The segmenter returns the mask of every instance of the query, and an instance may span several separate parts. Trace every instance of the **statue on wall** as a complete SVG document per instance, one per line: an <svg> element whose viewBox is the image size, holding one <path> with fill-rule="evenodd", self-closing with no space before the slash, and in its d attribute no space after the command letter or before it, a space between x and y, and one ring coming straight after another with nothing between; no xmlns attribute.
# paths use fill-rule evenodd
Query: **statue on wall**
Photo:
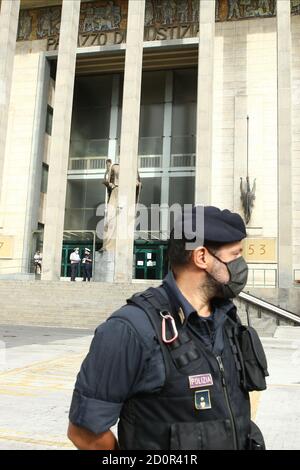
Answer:
<svg viewBox="0 0 300 470"><path fill-rule="evenodd" d="M107 22L107 23L110 27L110 29L117 27L117 23L115 20L114 7L114 3L113 1L109 1L105 9L105 18Z"/></svg>
<svg viewBox="0 0 300 470"><path fill-rule="evenodd" d="M103 182L107 189L107 204L104 224L103 239L103 245L101 251L105 251L114 250L115 246L116 234L116 222L118 202L119 169L119 164L111 164L111 162L107 161L107 169L105 174L105 178Z"/></svg>
<svg viewBox="0 0 300 470"><path fill-rule="evenodd" d="M255 194L256 190L256 180L254 179L253 185L251 190L249 176L247 176L245 181L244 183L242 176L240 179L240 183L241 199L246 225L248 224L251 218L252 212L254 205L254 201L256 198Z"/></svg>
<svg viewBox="0 0 300 470"><path fill-rule="evenodd" d="M85 16L82 25L82 32L90 32L94 31L94 8L92 7L90 7L86 9Z"/></svg>
<svg viewBox="0 0 300 470"><path fill-rule="evenodd" d="M79 29L81 33L95 32L106 31L111 31L116 29L120 27L121 19L121 6L115 5L114 1L110 0L104 5L98 6L96 3L94 7L88 4L86 7L83 3L81 10L82 14Z"/></svg>
<svg viewBox="0 0 300 470"><path fill-rule="evenodd" d="M198 22L199 20L199 1L197 0L192 0L192 22Z"/></svg>
<svg viewBox="0 0 300 470"><path fill-rule="evenodd" d="M255 194L256 190L256 179L254 179L253 185L251 190L250 184L249 171L249 116L247 116L247 172L245 182L241 176L240 179L240 191L242 204L246 226L250 221L254 205L254 202L256 198Z"/></svg>
<svg viewBox="0 0 300 470"><path fill-rule="evenodd" d="M114 1L109 1L105 7L101 7L95 8L95 19L96 31L107 31L115 29L120 26L121 18L121 14L120 7L114 5Z"/></svg>
<svg viewBox="0 0 300 470"><path fill-rule="evenodd" d="M28 10L21 10L20 15L19 23L18 36L18 40L29 40L32 29L32 16L30 15Z"/></svg>
<svg viewBox="0 0 300 470"><path fill-rule="evenodd" d="M258 9L262 10L263 13L270 13L270 1L268 0L259 0L258 7Z"/></svg>
<svg viewBox="0 0 300 470"><path fill-rule="evenodd" d="M110 198L112 187L111 189L110 182L110 173L112 164L112 160L111 159L107 159L106 162L106 169L104 177L103 183L106 187L106 202L108 203Z"/></svg>
<svg viewBox="0 0 300 470"><path fill-rule="evenodd" d="M37 27L37 35L38 39L42 39L48 37L59 34L61 19L61 8L48 8L42 10L38 18Z"/></svg>
<svg viewBox="0 0 300 470"><path fill-rule="evenodd" d="M146 0L145 13L145 25L148 26L153 24L154 16L154 9L153 5L152 0Z"/></svg>
<svg viewBox="0 0 300 470"><path fill-rule="evenodd" d="M299 15L300 13L300 0L291 0L291 11L292 15Z"/></svg>
<svg viewBox="0 0 300 470"><path fill-rule="evenodd" d="M40 15L38 22L37 29L37 34L38 38L42 38L46 36L51 36L51 16L50 9L47 9L44 13Z"/></svg>
<svg viewBox="0 0 300 470"><path fill-rule="evenodd" d="M107 207L104 225L103 238L103 245L101 251L110 251L115 249L117 222L118 199L119 193L118 189L119 185L119 164L111 164L111 160L109 158L107 161L107 168L104 179L103 183L107 189ZM139 172L137 172L136 187L136 194L135 203L138 204L140 196L142 186L140 177Z"/></svg>
<svg viewBox="0 0 300 470"><path fill-rule="evenodd" d="M176 4L174 0L162 0L162 24L166 24L164 25L170 24L168 25L173 24L174 21L176 8Z"/></svg>
<svg viewBox="0 0 300 470"><path fill-rule="evenodd" d="M186 23L189 21L188 14L188 2L185 0L177 0L177 19L179 23Z"/></svg>
<svg viewBox="0 0 300 470"><path fill-rule="evenodd" d="M228 0L229 4L229 8L228 19L233 19L231 18L236 17L238 20L241 16L240 11L239 1L237 0Z"/></svg>
<svg viewBox="0 0 300 470"><path fill-rule="evenodd" d="M271 17L276 15L276 4L275 0L216 0L216 21L233 21L250 18L265 17Z"/></svg>
<svg viewBox="0 0 300 470"><path fill-rule="evenodd" d="M250 0L247 0L249 4L245 5L244 17L250 18L253 17L257 17L270 16L271 13L270 8L270 0L257 0L254 2ZM246 0L241 0L242 3L242 1L246 2Z"/></svg>

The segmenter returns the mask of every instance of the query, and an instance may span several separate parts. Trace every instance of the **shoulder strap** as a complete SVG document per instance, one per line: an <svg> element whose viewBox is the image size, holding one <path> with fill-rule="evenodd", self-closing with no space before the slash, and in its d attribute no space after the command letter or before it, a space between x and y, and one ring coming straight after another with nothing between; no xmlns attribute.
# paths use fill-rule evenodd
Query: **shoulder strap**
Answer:
<svg viewBox="0 0 300 470"><path fill-rule="evenodd" d="M127 300L128 303L132 303L137 305L145 311L157 335L158 340L160 344L165 363L167 377L169 377L170 370L172 361L178 370L183 369L191 363L199 359L201 353L200 353L195 345L192 337L189 333L187 329L183 327L177 315L174 317L179 335L176 341L170 344L165 344L162 339L162 319L159 312L167 312L171 314L170 302L167 294L162 287L158 288L150 288L143 292L133 296Z"/></svg>
<svg viewBox="0 0 300 470"><path fill-rule="evenodd" d="M161 322L160 317L158 313L163 310L169 310L169 303L167 299L161 294L157 294L157 298L153 292L157 290L153 288L150 288L145 291L141 293L135 294L133 296L126 300L128 304L133 304L141 308L146 314L155 332L161 348L165 365L166 379L166 384L170 374L170 366L167 348L166 349L165 345L162 340L161 331ZM163 302L161 303L157 300L158 295Z"/></svg>

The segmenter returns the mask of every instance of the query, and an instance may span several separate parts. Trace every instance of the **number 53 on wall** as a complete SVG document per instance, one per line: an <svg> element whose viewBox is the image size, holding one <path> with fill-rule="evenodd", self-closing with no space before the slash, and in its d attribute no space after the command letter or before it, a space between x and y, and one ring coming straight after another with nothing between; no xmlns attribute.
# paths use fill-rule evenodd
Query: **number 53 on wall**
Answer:
<svg viewBox="0 0 300 470"><path fill-rule="evenodd" d="M276 238L250 238L244 240L243 245L243 254L247 262L256 263L277 263L276 248Z"/></svg>

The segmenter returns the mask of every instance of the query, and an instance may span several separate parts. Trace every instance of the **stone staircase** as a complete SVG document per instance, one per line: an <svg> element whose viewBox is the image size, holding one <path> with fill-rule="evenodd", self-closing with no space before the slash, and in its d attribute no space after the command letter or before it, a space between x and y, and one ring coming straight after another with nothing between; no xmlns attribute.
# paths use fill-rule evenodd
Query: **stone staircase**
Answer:
<svg viewBox="0 0 300 470"><path fill-rule="evenodd" d="M243 324L247 325L248 323L246 309L248 308L249 315L250 325L255 328L260 336L265 337L273 337L277 329L280 325L284 327L284 326L294 328L293 323L291 320L280 317L267 310L262 309L256 306L251 304L247 304L244 300L240 298L236 298L234 302L237 307L238 313L241 320Z"/></svg>
<svg viewBox="0 0 300 470"><path fill-rule="evenodd" d="M74 283L63 281L38 281L2 280L0 284L0 325L23 325L46 326L70 328L84 328L93 330L117 309L125 303L126 299L136 292L140 292L151 286L158 286L161 281L138 281L126 284L93 282L85 283L78 281ZM260 335L264 337L269 337L273 336L278 326L278 317L266 312L259 312L253 305L249 309L252 326L257 329ZM237 298L235 302L238 308L238 312L244 324L247 324L245 303ZM289 325L289 321L281 321L280 325Z"/></svg>
<svg viewBox="0 0 300 470"><path fill-rule="evenodd" d="M0 324L7 325L27 325L94 329L101 323L113 312L124 304L127 298L136 292L142 291L150 286L159 285L159 282L141 282L125 284L111 283L85 283L78 281L73 283L65 281L7 281L0 281Z"/></svg>
<svg viewBox="0 0 300 470"><path fill-rule="evenodd" d="M276 328L275 333L273 337L261 337L262 342L265 348L270 349L268 350L275 349L280 350L291 351L291 354L296 354L297 358L294 355L294 361L296 358L298 361L297 363L299 367L300 353L300 328L298 327L284 326L280 326Z"/></svg>

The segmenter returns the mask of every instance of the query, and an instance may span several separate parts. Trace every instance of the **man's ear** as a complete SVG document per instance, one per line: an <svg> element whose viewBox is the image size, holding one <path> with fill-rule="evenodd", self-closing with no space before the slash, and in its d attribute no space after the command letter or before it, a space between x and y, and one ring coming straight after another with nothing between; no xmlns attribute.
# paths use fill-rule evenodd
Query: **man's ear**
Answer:
<svg viewBox="0 0 300 470"><path fill-rule="evenodd" d="M192 259L194 263L198 268L206 270L208 265L207 262L208 261L207 252L206 248L202 246L198 247L192 252Z"/></svg>

